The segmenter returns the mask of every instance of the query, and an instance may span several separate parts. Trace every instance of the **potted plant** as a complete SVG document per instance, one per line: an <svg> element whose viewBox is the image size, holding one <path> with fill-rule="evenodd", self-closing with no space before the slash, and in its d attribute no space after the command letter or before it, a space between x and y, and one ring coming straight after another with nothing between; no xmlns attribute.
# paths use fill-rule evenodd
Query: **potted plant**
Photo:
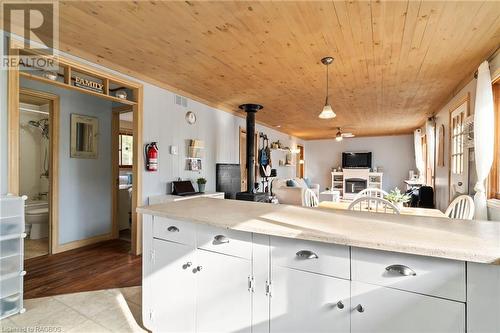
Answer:
<svg viewBox="0 0 500 333"><path fill-rule="evenodd" d="M403 204L410 201L411 197L410 195L403 193L396 187L394 190L390 191L388 195L385 196L385 199L389 201L395 205L400 209L403 207Z"/></svg>
<svg viewBox="0 0 500 333"><path fill-rule="evenodd" d="M197 181L198 188L200 193L203 193L205 191L205 187L207 180L205 178L201 177L202 178L198 178Z"/></svg>

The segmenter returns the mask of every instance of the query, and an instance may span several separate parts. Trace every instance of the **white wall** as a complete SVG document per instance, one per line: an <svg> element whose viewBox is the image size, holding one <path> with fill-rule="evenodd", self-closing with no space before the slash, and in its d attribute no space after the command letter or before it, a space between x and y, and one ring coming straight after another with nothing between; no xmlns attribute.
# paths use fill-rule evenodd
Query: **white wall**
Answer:
<svg viewBox="0 0 500 333"><path fill-rule="evenodd" d="M167 193L167 186L170 187L170 182L179 177L194 180L199 177L205 177L208 181L206 187L207 191L215 191L215 173L216 163L239 163L239 126L245 128L245 119L241 118L189 99L187 108L174 104L174 93L143 82L144 86L144 121L143 136L144 144L153 141L158 142L159 150L159 172L143 172L143 199L146 200L148 196ZM203 170L199 172L186 170L187 145L189 139L199 139L204 141L205 148L203 161ZM301 141L287 135L266 127L257 125L257 130L266 133L271 141L279 140L286 145L292 146ZM295 168L285 167L279 167L276 159L273 163L280 177L295 177ZM189 125L185 119L185 114L188 110L195 112L198 121L193 125ZM168 148L172 145L178 146L178 155L171 155Z"/></svg>
<svg viewBox="0 0 500 333"><path fill-rule="evenodd" d="M331 171L332 167L336 168L342 164L341 155L343 151L368 151L372 152L372 167L382 167L383 171L383 189L388 191L398 187L402 190L406 188L403 182L404 179L408 179L409 170L416 169L415 165L413 135L401 135L397 136L365 137L344 139L341 143L334 140L321 140L307 141L305 149L306 169L306 174L315 183L319 183L322 189L327 187L331 187Z"/></svg>
<svg viewBox="0 0 500 333"><path fill-rule="evenodd" d="M60 97L59 166L59 240L60 244L104 234L111 231L111 126L112 102L93 96L22 78L19 86L56 94ZM99 136L98 159L86 159L70 158L70 117L72 113L97 117L99 121Z"/></svg>

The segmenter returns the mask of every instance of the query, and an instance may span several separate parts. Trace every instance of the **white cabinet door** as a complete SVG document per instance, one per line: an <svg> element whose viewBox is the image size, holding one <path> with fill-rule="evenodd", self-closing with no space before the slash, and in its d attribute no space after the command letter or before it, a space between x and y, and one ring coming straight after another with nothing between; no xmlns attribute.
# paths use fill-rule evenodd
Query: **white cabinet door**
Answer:
<svg viewBox="0 0 500 333"><path fill-rule="evenodd" d="M199 271L195 274L197 279L196 322L197 332L215 332L219 333L228 332L251 332L252 318L252 293L249 289L249 277L251 274L251 261L249 260L216 253L203 250L197 250L197 265L201 266Z"/></svg>
<svg viewBox="0 0 500 333"><path fill-rule="evenodd" d="M434 297L417 294L358 282L352 282L352 302L351 333L419 333L423 332L450 333L465 332L465 303L451 301Z"/></svg>
<svg viewBox="0 0 500 333"><path fill-rule="evenodd" d="M350 281L273 265L272 270L270 325L270 332L275 333L302 332L350 332Z"/></svg>
<svg viewBox="0 0 500 333"><path fill-rule="evenodd" d="M195 332L196 275L193 271L195 264L195 249L191 246L154 239L153 244L154 256L151 280L152 292L151 296L153 309L151 322L155 332Z"/></svg>

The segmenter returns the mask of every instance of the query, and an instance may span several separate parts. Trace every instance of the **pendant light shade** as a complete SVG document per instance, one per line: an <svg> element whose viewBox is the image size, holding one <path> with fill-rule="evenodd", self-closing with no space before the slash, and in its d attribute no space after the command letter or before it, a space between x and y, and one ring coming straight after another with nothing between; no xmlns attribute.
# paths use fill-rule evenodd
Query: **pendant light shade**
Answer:
<svg viewBox="0 0 500 333"><path fill-rule="evenodd" d="M334 61L333 57L326 57L320 60L327 67L326 74L326 95L325 104L322 111L321 112L318 117L321 119L332 119L336 117L336 115L331 106L328 99L329 78L328 74L329 74L328 66Z"/></svg>

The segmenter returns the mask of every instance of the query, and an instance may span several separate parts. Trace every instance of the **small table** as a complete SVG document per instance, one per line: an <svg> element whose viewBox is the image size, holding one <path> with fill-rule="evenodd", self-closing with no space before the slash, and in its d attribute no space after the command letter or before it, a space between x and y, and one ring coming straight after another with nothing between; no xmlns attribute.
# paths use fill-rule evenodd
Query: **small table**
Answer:
<svg viewBox="0 0 500 333"><path fill-rule="evenodd" d="M320 192L319 197L320 195L319 201L322 202L322 201L339 202L340 200L340 191L336 190L328 190L326 191Z"/></svg>

